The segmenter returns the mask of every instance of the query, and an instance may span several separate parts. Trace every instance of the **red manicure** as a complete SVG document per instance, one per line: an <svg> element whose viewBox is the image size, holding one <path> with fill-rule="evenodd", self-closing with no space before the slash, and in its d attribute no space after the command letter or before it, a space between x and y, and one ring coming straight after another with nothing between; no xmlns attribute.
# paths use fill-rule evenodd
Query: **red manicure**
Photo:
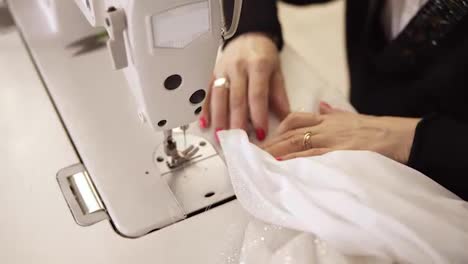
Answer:
<svg viewBox="0 0 468 264"><path fill-rule="evenodd" d="M199 126L203 129L207 128L207 121L205 117L201 117L199 120Z"/></svg>
<svg viewBox="0 0 468 264"><path fill-rule="evenodd" d="M266 136L266 133L264 129L259 128L259 129L256 130L256 135L258 140L261 141L265 140Z"/></svg>
<svg viewBox="0 0 468 264"><path fill-rule="evenodd" d="M280 157L276 157L276 160L278 161L282 161L284 160Z"/></svg>
<svg viewBox="0 0 468 264"><path fill-rule="evenodd" d="M332 109L332 106L325 102L321 101L320 104L321 106L327 108Z"/></svg>

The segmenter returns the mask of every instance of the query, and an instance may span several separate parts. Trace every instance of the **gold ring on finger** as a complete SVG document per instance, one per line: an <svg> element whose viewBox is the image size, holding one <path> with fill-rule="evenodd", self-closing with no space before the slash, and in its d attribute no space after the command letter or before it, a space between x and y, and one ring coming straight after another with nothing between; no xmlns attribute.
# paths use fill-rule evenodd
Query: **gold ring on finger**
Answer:
<svg viewBox="0 0 468 264"><path fill-rule="evenodd" d="M230 87L230 83L227 77L222 77L220 78L215 79L213 84L213 88L224 88L229 89Z"/></svg>
<svg viewBox="0 0 468 264"><path fill-rule="evenodd" d="M311 142L312 132L307 132L304 134L303 141L303 146L304 150L307 150L312 148Z"/></svg>

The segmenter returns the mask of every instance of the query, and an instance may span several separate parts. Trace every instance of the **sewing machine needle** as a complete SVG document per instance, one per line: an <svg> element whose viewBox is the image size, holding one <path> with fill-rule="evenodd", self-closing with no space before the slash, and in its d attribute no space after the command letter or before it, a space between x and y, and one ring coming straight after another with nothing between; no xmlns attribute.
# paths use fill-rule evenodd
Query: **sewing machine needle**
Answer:
<svg viewBox="0 0 468 264"><path fill-rule="evenodd" d="M189 125L185 125L180 127L183 132L184 140L184 148L187 148L187 146L186 133L189 127Z"/></svg>

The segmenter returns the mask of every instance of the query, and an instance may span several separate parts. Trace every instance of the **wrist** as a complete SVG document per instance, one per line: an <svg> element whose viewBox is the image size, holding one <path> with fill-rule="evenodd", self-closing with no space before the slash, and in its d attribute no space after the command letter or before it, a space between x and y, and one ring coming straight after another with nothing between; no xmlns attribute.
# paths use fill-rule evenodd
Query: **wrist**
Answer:
<svg viewBox="0 0 468 264"><path fill-rule="evenodd" d="M381 120L383 125L388 132L387 137L389 152L392 158L400 163L407 164L409 159L415 135L416 128L418 124L421 120L420 118L412 118L390 117L379 117Z"/></svg>
<svg viewBox="0 0 468 264"><path fill-rule="evenodd" d="M254 34L260 36L262 36L268 39L277 47L278 51L280 51L282 47L281 42L279 37L273 34L266 32L252 32L247 34Z"/></svg>
<svg viewBox="0 0 468 264"><path fill-rule="evenodd" d="M281 37L271 33L259 31L254 31L250 32L247 32L235 37L225 41L222 48L225 49L231 42L235 42L237 40L241 38L261 38L264 40L271 42L277 49L279 51L281 50L283 45Z"/></svg>

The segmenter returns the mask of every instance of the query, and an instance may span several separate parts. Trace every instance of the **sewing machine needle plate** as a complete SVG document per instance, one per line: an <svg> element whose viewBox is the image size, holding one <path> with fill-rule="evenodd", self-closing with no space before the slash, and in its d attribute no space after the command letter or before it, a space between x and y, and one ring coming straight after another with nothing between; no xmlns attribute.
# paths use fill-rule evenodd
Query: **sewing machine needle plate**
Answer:
<svg viewBox="0 0 468 264"><path fill-rule="evenodd" d="M169 168L163 145L158 146L154 152L153 159L159 170L161 176L168 184L184 211L189 215L195 212L202 210L207 209L214 204L233 198L233 190L229 178L223 175L227 175L227 170L224 162L218 154L213 145L204 138L187 133L181 132L174 133L173 137L179 146L183 146L184 142L189 146L198 147L199 150L192 160L178 168L173 169Z"/></svg>

